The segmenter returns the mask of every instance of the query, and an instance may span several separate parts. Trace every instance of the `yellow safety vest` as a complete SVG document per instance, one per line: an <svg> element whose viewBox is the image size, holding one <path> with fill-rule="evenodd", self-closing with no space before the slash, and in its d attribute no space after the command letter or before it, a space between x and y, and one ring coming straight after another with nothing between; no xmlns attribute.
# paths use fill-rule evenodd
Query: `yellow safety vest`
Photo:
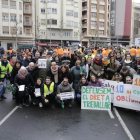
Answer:
<svg viewBox="0 0 140 140"><path fill-rule="evenodd" d="M5 77L8 73L8 69L11 74L13 68L12 67L9 62L7 63L6 67L2 65L2 62L0 60L0 70L1 68L0 78L5 78Z"/></svg>
<svg viewBox="0 0 140 140"><path fill-rule="evenodd" d="M50 94L54 91L54 82L52 82L50 86L50 91L48 88L46 84L44 84L44 97L45 97Z"/></svg>

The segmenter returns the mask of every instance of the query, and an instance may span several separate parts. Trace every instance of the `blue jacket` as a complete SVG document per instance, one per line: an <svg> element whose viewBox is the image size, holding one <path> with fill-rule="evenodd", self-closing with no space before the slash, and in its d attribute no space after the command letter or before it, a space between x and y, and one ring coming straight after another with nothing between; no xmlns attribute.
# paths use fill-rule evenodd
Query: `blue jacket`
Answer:
<svg viewBox="0 0 140 140"><path fill-rule="evenodd" d="M27 67L28 66L30 62L33 62L31 58L31 61L29 61L26 56L26 59L22 61L22 65L25 67Z"/></svg>

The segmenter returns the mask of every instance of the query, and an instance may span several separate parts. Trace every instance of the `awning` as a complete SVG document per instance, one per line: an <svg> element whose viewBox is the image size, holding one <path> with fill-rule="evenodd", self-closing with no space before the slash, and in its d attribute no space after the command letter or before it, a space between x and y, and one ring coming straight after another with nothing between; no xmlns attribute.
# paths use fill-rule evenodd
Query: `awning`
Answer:
<svg viewBox="0 0 140 140"><path fill-rule="evenodd" d="M53 47L58 46L60 45L52 43L51 46ZM50 46L50 44L47 45Z"/></svg>
<svg viewBox="0 0 140 140"><path fill-rule="evenodd" d="M37 43L37 46L47 46L47 44L45 43Z"/></svg>
<svg viewBox="0 0 140 140"><path fill-rule="evenodd" d="M18 44L18 48L28 48L33 47L33 44Z"/></svg>

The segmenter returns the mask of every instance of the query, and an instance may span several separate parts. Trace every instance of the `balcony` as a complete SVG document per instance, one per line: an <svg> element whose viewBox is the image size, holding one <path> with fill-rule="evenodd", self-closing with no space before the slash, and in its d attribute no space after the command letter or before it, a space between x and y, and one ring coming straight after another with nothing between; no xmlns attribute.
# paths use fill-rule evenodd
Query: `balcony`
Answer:
<svg viewBox="0 0 140 140"><path fill-rule="evenodd" d="M30 10L24 10L24 12L22 13L27 14L32 14L32 11Z"/></svg>
<svg viewBox="0 0 140 140"><path fill-rule="evenodd" d="M9 34L9 31L3 31L3 34Z"/></svg>
<svg viewBox="0 0 140 140"><path fill-rule="evenodd" d="M5 18L7 19L3 18L2 21L9 21L9 18Z"/></svg>
<svg viewBox="0 0 140 140"><path fill-rule="evenodd" d="M8 8L8 4L2 4L3 9L4 8Z"/></svg>
<svg viewBox="0 0 140 140"><path fill-rule="evenodd" d="M87 13L86 15L82 15L82 19L87 19Z"/></svg>
<svg viewBox="0 0 140 140"><path fill-rule="evenodd" d="M87 28L87 23L83 24L82 23L82 28Z"/></svg>
<svg viewBox="0 0 140 140"><path fill-rule="evenodd" d="M24 22L24 26L32 26L32 22Z"/></svg>
<svg viewBox="0 0 140 140"><path fill-rule="evenodd" d="M82 0L82 2L87 2L87 0Z"/></svg>
<svg viewBox="0 0 140 140"><path fill-rule="evenodd" d="M16 19L10 19L10 21L15 22L16 22Z"/></svg>
<svg viewBox="0 0 140 140"><path fill-rule="evenodd" d="M23 0L23 2L30 3L33 1L31 0Z"/></svg>
<svg viewBox="0 0 140 140"><path fill-rule="evenodd" d="M87 6L83 6L85 7L82 7L82 11L87 11Z"/></svg>
<svg viewBox="0 0 140 140"><path fill-rule="evenodd" d="M87 30L85 33L84 31L82 35L85 36L87 35Z"/></svg>
<svg viewBox="0 0 140 140"><path fill-rule="evenodd" d="M96 4L97 4L97 0L92 0L91 3Z"/></svg>

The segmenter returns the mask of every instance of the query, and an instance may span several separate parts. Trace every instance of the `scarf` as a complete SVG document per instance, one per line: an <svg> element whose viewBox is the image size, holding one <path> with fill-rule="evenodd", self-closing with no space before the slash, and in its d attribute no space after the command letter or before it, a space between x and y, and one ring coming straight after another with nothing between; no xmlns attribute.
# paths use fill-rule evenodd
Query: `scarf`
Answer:
<svg viewBox="0 0 140 140"><path fill-rule="evenodd" d="M104 62L104 66L106 67L109 63L109 60L108 60Z"/></svg>
<svg viewBox="0 0 140 140"><path fill-rule="evenodd" d="M25 79L25 77L26 77L28 73L27 69L26 68L24 76L22 73L21 75L21 70L18 71L18 77L21 79Z"/></svg>
<svg viewBox="0 0 140 140"><path fill-rule="evenodd" d="M58 67L60 66L56 66L56 69L52 69L52 68L51 66L51 71L54 76L54 82L57 83L58 83Z"/></svg>
<svg viewBox="0 0 140 140"><path fill-rule="evenodd" d="M79 72L82 73L82 67L78 68L80 67L75 66L76 69L81 71Z"/></svg>
<svg viewBox="0 0 140 140"><path fill-rule="evenodd" d="M128 61L126 60L123 62L128 63L126 64L133 62L130 60Z"/></svg>
<svg viewBox="0 0 140 140"><path fill-rule="evenodd" d="M98 65L102 66L103 64L103 63L102 59L98 60L96 59L98 58L94 58L93 61L95 63Z"/></svg>
<svg viewBox="0 0 140 140"><path fill-rule="evenodd" d="M85 62L82 62L82 66L86 65L85 64Z"/></svg>

